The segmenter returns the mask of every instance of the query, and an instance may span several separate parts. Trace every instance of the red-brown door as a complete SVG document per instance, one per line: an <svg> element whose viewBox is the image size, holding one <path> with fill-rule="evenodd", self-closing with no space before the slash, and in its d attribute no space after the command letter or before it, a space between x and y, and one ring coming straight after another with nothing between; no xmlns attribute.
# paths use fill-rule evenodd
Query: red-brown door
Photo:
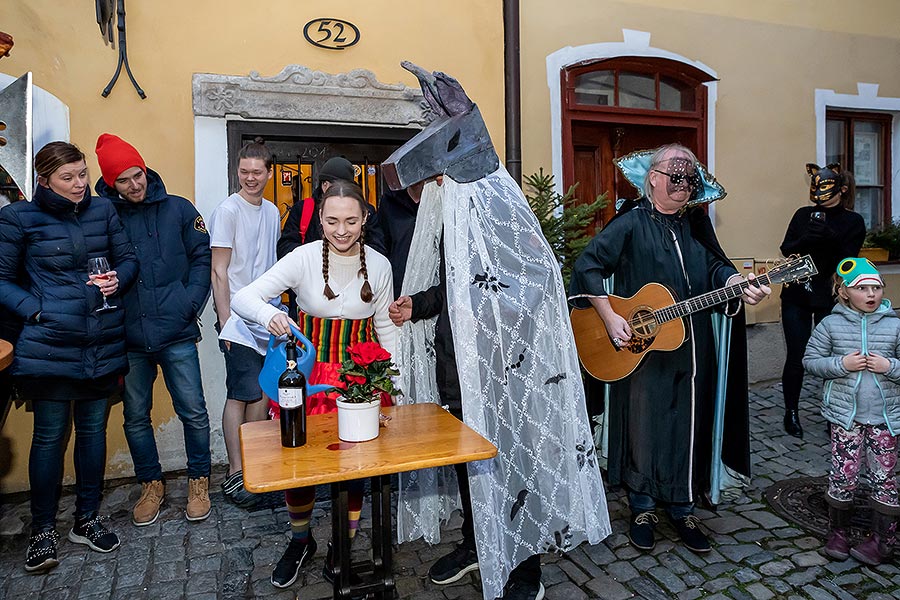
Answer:
<svg viewBox="0 0 900 600"><path fill-rule="evenodd" d="M604 192L609 202L589 228L592 234L614 216L616 199L637 198L642 193L627 182L614 166L614 160L636 150L652 149L675 141L691 149L702 162L706 162L706 83L712 79L709 75L691 66L665 59L626 57L576 65L560 74L564 97L562 140L563 144L563 184L566 189L577 182L576 198L581 202L591 202Z"/></svg>
<svg viewBox="0 0 900 600"><path fill-rule="evenodd" d="M614 160L634 151L655 148L668 143L680 143L692 150L703 163L704 159L698 145L698 132L696 128L586 122L572 122L574 181L579 183L575 196L582 202L591 202L598 196L605 193L609 203L598 215L591 228L591 234L611 219L615 212L615 200L636 198L643 194L628 182L614 165Z"/></svg>

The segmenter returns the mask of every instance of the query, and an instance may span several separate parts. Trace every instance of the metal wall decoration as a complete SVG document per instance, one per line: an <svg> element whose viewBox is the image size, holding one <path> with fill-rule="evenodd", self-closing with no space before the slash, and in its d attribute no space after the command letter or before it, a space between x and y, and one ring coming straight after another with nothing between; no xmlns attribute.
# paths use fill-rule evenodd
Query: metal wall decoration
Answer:
<svg viewBox="0 0 900 600"><path fill-rule="evenodd" d="M0 93L0 167L7 172L26 199L31 200L33 182L31 158L33 153L32 142L32 74L28 72L5 88Z"/></svg>
<svg viewBox="0 0 900 600"><path fill-rule="evenodd" d="M10 50L14 45L14 41L12 36L4 32L0 31L0 58L10 55Z"/></svg>
<svg viewBox="0 0 900 600"><path fill-rule="evenodd" d="M131 82L141 99L146 99L146 94L137 82L131 71L128 60L126 46L125 13L124 0L95 0L97 20L104 42L115 48L112 31L112 20L117 14L118 44L118 61L116 71L110 81L101 93L102 97L108 97L118 78L124 65L127 74Z"/></svg>
<svg viewBox="0 0 900 600"><path fill-rule="evenodd" d="M356 44L360 38L360 31L355 25L345 20L332 18L319 18L308 22L304 27L303 32L305 39L314 46L327 49L341 50Z"/></svg>

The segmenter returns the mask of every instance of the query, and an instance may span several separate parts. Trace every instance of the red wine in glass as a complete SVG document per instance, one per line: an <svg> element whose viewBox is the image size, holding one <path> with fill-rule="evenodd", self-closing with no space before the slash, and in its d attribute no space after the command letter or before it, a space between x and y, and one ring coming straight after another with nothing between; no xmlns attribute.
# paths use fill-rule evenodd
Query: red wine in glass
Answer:
<svg viewBox="0 0 900 600"><path fill-rule="evenodd" d="M90 279L95 282L108 280L110 277L109 273L110 269L108 261L106 257L98 257L94 258L89 258L88 265L88 274ZM96 309L95 312L105 312L116 309L117 306L108 304L106 295L104 293L102 306Z"/></svg>

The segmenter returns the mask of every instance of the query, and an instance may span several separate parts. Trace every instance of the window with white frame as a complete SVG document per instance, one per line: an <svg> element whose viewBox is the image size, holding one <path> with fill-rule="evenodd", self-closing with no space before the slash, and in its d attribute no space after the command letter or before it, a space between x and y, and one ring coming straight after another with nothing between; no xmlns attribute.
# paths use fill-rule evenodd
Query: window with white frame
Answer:
<svg viewBox="0 0 900 600"><path fill-rule="evenodd" d="M867 229L879 229L891 221L891 138L891 115L883 113L828 110L826 114L826 164L839 163L846 170L853 172L856 182L856 193L855 210L863 216Z"/></svg>

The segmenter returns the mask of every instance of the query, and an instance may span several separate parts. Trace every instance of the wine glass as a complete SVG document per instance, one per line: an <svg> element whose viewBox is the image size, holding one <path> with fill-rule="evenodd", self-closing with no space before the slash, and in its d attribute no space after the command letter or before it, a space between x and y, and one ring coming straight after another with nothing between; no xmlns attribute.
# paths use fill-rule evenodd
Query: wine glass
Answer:
<svg viewBox="0 0 900 600"><path fill-rule="evenodd" d="M88 274L90 279L96 283L99 280L108 280L110 268L106 257L97 257L93 258L89 258L88 265ZM118 308L114 305L109 305L105 294L103 294L103 305L95 310L95 312L105 312Z"/></svg>

